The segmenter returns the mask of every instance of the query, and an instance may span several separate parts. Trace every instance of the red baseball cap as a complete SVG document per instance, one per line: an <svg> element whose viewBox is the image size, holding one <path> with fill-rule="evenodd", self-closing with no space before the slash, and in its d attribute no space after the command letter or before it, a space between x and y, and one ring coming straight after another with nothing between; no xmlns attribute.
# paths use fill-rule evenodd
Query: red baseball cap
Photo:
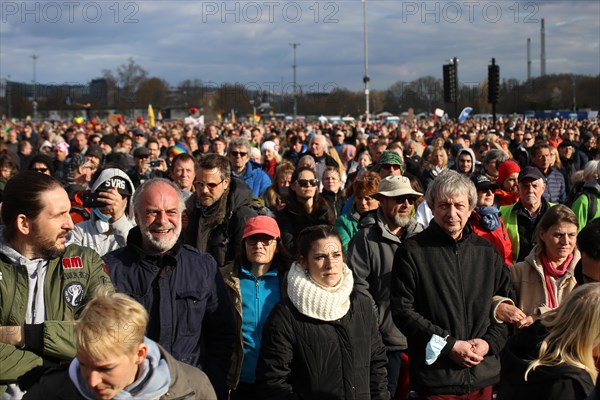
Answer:
<svg viewBox="0 0 600 400"><path fill-rule="evenodd" d="M267 216L258 216L249 219L246 223L243 234L242 240L250 236L258 234L263 234L268 235L274 238L280 238L280 230L277 223L274 218Z"/></svg>

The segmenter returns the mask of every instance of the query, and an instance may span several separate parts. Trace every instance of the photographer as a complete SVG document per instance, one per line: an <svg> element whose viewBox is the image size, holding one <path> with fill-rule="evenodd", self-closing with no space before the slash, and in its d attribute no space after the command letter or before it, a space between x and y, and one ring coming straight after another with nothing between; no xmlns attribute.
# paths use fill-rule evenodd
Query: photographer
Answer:
<svg viewBox="0 0 600 400"><path fill-rule="evenodd" d="M127 172L127 174L133 183L135 188L139 187L144 181L157 177L163 177L166 170L166 162L161 159L156 159L152 158L149 149L146 147L139 147L133 151L134 165Z"/></svg>
<svg viewBox="0 0 600 400"><path fill-rule="evenodd" d="M67 240L68 244L74 243L94 249L102 256L109 252L125 246L129 230L134 226L133 208L130 200L134 192L134 185L126 174L118 168L107 168L100 173L92 186L92 190L87 196L83 196L83 206L91 209L90 219L76 225L69 235Z"/></svg>

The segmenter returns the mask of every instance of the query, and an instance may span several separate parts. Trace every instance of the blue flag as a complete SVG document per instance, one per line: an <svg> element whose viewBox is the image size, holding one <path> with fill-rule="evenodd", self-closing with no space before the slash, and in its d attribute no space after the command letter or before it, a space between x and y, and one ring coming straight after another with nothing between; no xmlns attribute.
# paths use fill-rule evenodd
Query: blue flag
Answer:
<svg viewBox="0 0 600 400"><path fill-rule="evenodd" d="M465 107L460 114L458 118L458 122L461 123L465 121L468 117L472 111L472 108L470 107Z"/></svg>

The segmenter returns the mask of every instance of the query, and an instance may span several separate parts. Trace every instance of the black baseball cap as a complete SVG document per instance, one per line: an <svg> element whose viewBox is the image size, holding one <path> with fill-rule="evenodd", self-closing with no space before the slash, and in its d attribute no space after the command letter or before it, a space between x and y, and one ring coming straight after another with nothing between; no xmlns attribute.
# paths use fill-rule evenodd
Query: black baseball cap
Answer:
<svg viewBox="0 0 600 400"><path fill-rule="evenodd" d="M478 192L479 191L485 191L490 190L494 191L499 188L499 186L491 182L491 181L486 175L482 174L472 175L471 179L475 186Z"/></svg>
<svg viewBox="0 0 600 400"><path fill-rule="evenodd" d="M521 171L518 177L518 181L519 183L526 179L530 179L535 180L541 179L545 181L545 177L541 171L536 167L532 166L525 166Z"/></svg>

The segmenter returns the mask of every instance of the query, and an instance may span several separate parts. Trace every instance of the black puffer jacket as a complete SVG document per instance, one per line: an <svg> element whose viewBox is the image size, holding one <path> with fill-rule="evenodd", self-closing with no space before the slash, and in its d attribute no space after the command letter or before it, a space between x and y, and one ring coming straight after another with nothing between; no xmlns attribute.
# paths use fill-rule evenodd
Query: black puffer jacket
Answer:
<svg viewBox="0 0 600 400"><path fill-rule="evenodd" d="M311 318L300 313L288 299L276 306L265 325L257 369L257 382L261 399L283 400L288 399L334 400L341 399L388 399L385 349L381 341L370 299L362 292L353 291L351 295L351 306L347 314L338 321L327 322Z"/></svg>
<svg viewBox="0 0 600 400"><path fill-rule="evenodd" d="M275 217L281 232L282 243L292 255L296 255L296 240L300 232L307 227L323 224L330 225L334 225L333 212L328 202L324 198L319 198L319 201L315 204L315 208L310 215L304 210L303 206L295 202L288 200L285 208L277 212Z"/></svg>
<svg viewBox="0 0 600 400"><path fill-rule="evenodd" d="M502 381L499 387L498 400L585 400L594 389L594 385L590 376L585 370L565 364L551 367L543 366L529 372L527 382L523 379L531 361L537 357L541 343L548 334L547 330L539 320L531 326L521 331L509 340L502 357L502 368L504 372Z"/></svg>
<svg viewBox="0 0 600 400"><path fill-rule="evenodd" d="M216 259L218 267L222 267L229 262L234 261L236 249L240 245L245 225L248 219L257 215L256 211L248 206L252 199L252 191L245 182L237 178L232 177L229 190L224 218L220 224L211 229L207 243L206 251ZM196 248L197 243L198 229L199 225L205 223L204 218L196 204L196 195L192 195L186 202L186 210L188 218L188 223L185 235L185 243L190 245Z"/></svg>
<svg viewBox="0 0 600 400"><path fill-rule="evenodd" d="M510 297L511 288L509 274L497 249L489 242L473 233L468 223L463 230L461 239L456 242L432 220L428 228L402 243L396 253L392 272L391 309L395 325L407 336L411 375L411 386L421 394L465 394L497 383L499 379L500 365L499 355L506 342L507 328L504 324L496 323L491 319L492 299L494 295ZM450 360L449 353L457 340L468 340L480 337L489 344L489 352L480 364L471 368L462 367ZM447 338L447 343L437 360L431 366L425 365L425 349L433 334Z"/></svg>

